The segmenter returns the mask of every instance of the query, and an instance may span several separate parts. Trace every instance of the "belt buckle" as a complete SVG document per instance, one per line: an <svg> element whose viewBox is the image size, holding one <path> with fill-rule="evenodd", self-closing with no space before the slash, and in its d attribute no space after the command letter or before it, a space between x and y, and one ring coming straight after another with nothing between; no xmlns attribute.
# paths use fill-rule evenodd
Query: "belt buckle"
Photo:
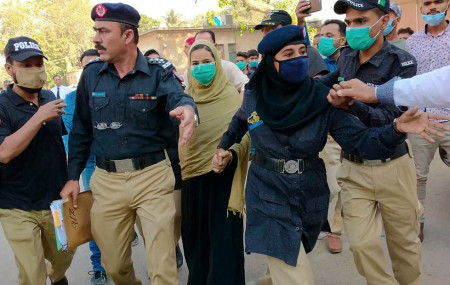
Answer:
<svg viewBox="0 0 450 285"><path fill-rule="evenodd" d="M294 160L284 161L284 172L291 174L297 173L301 173L299 171L299 161Z"/></svg>
<svg viewBox="0 0 450 285"><path fill-rule="evenodd" d="M132 159L124 159L120 160L112 160L115 166L116 170L116 172L130 172L135 170Z"/></svg>
<svg viewBox="0 0 450 285"><path fill-rule="evenodd" d="M381 159L377 160L363 160L363 164L362 162L363 165L372 166L381 165L383 162L383 160L379 160Z"/></svg>

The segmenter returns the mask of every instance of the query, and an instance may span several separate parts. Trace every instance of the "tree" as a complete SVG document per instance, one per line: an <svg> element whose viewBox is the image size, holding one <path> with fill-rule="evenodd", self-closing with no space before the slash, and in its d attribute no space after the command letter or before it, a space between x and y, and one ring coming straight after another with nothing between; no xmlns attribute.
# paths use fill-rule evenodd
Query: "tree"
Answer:
<svg viewBox="0 0 450 285"><path fill-rule="evenodd" d="M139 22L139 33L145 32L146 31L152 28L159 28L161 23L159 20L151 18L144 14L141 14L141 18Z"/></svg>
<svg viewBox="0 0 450 285"><path fill-rule="evenodd" d="M85 50L93 47L92 38L93 33L92 30L93 23L90 17L90 13L92 6L89 0L28 0L20 1L8 0L0 5L0 46L4 47L9 38L20 36L27 36L36 40L49 60L45 62L48 77L47 81L50 82L54 74L64 74L80 67L79 60L80 54Z"/></svg>
<svg viewBox="0 0 450 285"><path fill-rule="evenodd" d="M225 14L229 14L233 16L233 22L241 27L241 31L249 28L247 27L260 23L263 17L265 12L275 9L282 9L287 11L290 13L294 20L296 19L294 11L295 7L299 0L218 0L218 4L222 11L214 11L213 13L216 15Z"/></svg>
<svg viewBox="0 0 450 285"><path fill-rule="evenodd" d="M181 14L179 14L175 13L174 9L172 9L166 12L166 16L164 18L165 24L166 22L167 27L175 27L180 26L181 22Z"/></svg>

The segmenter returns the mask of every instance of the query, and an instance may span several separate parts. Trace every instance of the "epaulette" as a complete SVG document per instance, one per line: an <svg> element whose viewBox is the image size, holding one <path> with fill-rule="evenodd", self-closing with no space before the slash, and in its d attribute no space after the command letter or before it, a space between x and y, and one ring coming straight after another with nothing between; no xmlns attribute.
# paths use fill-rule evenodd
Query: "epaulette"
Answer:
<svg viewBox="0 0 450 285"><path fill-rule="evenodd" d="M102 62L100 58L101 57L97 57L97 58L91 60L86 64L84 68L85 68L89 65L95 63Z"/></svg>
<svg viewBox="0 0 450 285"><path fill-rule="evenodd" d="M148 58L148 63L151 64L158 65L165 69L173 68L173 66L171 62L163 58Z"/></svg>

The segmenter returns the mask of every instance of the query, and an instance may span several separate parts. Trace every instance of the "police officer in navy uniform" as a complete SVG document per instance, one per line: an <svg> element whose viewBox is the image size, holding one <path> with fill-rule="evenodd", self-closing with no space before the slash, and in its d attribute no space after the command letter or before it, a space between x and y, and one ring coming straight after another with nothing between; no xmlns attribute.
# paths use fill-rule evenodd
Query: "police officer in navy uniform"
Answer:
<svg viewBox="0 0 450 285"><path fill-rule="evenodd" d="M395 152L387 160L377 156L375 160L367 160L352 152L344 152L342 165L337 174L338 183L341 187L343 214L343 221L358 272L365 277L368 284L421 284L420 255L421 249L420 240L416 237L419 233L418 216L423 209L417 199L416 188L415 167L411 152L406 142L398 145ZM339 88L338 82L356 78L371 86L377 86L385 83L395 77L409 78L416 74L417 64L415 58L407 52L389 43L383 35L383 30L387 27L389 20L389 0L338 0L333 7L336 14L345 14L345 21L347 25L346 36L350 48L344 48L341 52L336 71L318 79L327 86ZM341 99L333 89L329 96L329 100L335 107L342 108L359 118L361 122L370 127L377 127L391 124L395 118L401 115L400 111L391 111L381 104L367 104L349 99ZM384 227L389 253L392 263L393 274L387 270L388 266L380 239L382 224Z"/></svg>
<svg viewBox="0 0 450 285"><path fill-rule="evenodd" d="M92 233L102 253L102 263L115 284L141 284L135 275L132 263L130 242L133 238L133 226L136 216L140 217L145 243L148 271L153 285L179 284L175 259L174 222L175 209L173 193L175 179L165 150L173 138L173 127L170 116L178 118L184 131L179 145L184 146L197 124L196 108L192 98L184 94L180 82L174 77L172 64L164 59L148 59L137 49L139 13L131 6L120 3L115 4L103 3L95 6L91 13L96 33L93 40L100 55L100 60L87 65L80 79L77 91L77 98L72 130L69 142L69 180L61 193L62 198L72 195L76 206L79 189L78 180L91 150L95 155L96 167L91 179L91 188L95 197L95 201L91 211Z"/></svg>
<svg viewBox="0 0 450 285"><path fill-rule="evenodd" d="M218 147L217 153L213 160L213 171L221 172L229 164L229 156L223 155L230 146L239 141L248 130L256 150L254 159L249 169L246 188L246 251L266 255L274 284L314 284L312 273L305 253L313 249L321 228L327 217L329 194L324 164L318 155L326 143L328 131L346 152L355 153L367 159L390 157L406 137L398 131L403 128L400 124L410 111L393 124L369 129L358 119L344 111L332 107L326 100L329 89L307 76L308 64L305 42L300 27L287 25L271 32L258 44L258 50L264 57L246 88L243 104L234 116Z"/></svg>

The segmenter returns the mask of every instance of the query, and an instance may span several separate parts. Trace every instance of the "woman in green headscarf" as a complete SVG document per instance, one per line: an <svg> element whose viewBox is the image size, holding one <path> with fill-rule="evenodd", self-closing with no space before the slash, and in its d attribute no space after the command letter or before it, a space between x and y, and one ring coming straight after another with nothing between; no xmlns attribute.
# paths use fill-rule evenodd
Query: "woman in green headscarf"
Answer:
<svg viewBox="0 0 450 285"><path fill-rule="evenodd" d="M196 41L189 52L188 77L190 84L186 92L193 97L198 109L200 123L188 143L183 147L179 147L179 156L181 165L183 182L182 193L182 236L186 260L189 271L188 285L196 285L211 284L238 285L245 284L242 213L244 205L244 183L246 174L249 151L249 140L247 135L239 144L235 144L224 156L231 161L226 170L219 174L213 173L211 162L221 138L233 116L241 104L239 95L235 88L228 80L222 68L221 60L214 46L209 41Z"/></svg>

